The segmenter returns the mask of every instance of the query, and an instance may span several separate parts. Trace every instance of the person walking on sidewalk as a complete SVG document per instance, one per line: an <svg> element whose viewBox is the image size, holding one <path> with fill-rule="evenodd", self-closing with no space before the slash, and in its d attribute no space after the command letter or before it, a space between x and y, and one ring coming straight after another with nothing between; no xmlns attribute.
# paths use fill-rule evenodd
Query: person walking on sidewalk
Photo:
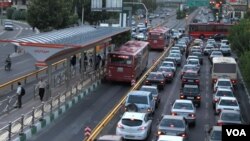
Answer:
<svg viewBox="0 0 250 141"><path fill-rule="evenodd" d="M22 88L23 90L21 83L22 82L18 82L17 92L16 90L16 92L18 100L17 98L17 105L13 108L21 108L22 106L22 93L21 95L22 91Z"/></svg>
<svg viewBox="0 0 250 141"><path fill-rule="evenodd" d="M45 81L44 81L41 79L40 79L36 87L37 90L38 88L39 92L40 100L43 101L43 99L45 91L46 84Z"/></svg>

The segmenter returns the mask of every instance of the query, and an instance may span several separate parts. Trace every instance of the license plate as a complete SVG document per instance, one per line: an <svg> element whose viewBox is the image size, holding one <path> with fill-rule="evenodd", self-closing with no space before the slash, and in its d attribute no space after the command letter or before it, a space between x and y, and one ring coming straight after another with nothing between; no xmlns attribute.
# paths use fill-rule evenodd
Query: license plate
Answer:
<svg viewBox="0 0 250 141"><path fill-rule="evenodd" d="M193 82L193 80L188 80L188 82Z"/></svg>
<svg viewBox="0 0 250 141"><path fill-rule="evenodd" d="M134 138L134 136L128 135L125 136L128 138Z"/></svg>
<svg viewBox="0 0 250 141"><path fill-rule="evenodd" d="M194 97L187 97L187 99L194 99Z"/></svg>
<svg viewBox="0 0 250 141"><path fill-rule="evenodd" d="M117 72L123 72L123 68L122 67L118 67L117 70Z"/></svg>

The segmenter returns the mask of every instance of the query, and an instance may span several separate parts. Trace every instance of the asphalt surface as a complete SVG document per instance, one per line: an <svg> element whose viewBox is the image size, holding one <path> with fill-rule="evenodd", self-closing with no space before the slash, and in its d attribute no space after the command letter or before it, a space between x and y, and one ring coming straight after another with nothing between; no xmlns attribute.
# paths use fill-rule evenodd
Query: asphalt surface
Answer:
<svg viewBox="0 0 250 141"><path fill-rule="evenodd" d="M21 55L19 54L15 54L14 56L16 57L12 57L12 70L10 71L6 71L4 70L5 60L8 54L13 54L15 50L14 49L14 45L13 45L10 43L0 43L0 84L2 84L9 81L35 70L34 64L35 62L34 58L29 54L25 53ZM14 30L12 31L6 31L2 29L4 27L1 27L0 35L0 39L9 39L9 40L17 38L35 34L30 28L30 26L26 24L18 22L13 22L14 24Z"/></svg>

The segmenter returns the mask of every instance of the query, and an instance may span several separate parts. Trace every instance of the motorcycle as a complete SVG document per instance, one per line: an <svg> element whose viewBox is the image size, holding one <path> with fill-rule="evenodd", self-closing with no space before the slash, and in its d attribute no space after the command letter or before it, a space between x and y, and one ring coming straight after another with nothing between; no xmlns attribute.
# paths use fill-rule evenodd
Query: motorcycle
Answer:
<svg viewBox="0 0 250 141"><path fill-rule="evenodd" d="M5 62L5 71L10 71L11 69L11 63L9 62Z"/></svg>

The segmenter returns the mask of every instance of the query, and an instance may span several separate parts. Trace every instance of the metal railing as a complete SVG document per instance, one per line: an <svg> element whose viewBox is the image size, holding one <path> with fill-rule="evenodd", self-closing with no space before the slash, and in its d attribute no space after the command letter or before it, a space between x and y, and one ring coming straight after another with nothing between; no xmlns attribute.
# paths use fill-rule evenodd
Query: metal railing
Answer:
<svg viewBox="0 0 250 141"><path fill-rule="evenodd" d="M94 72L86 73L86 79L79 80L76 84L75 84L71 87L69 91L60 92L59 94L54 97L51 97L48 101L44 102L38 106L37 107L33 107L32 110L23 115L15 120L10 122L5 126L0 129L0 139L1 141L5 141L10 140L24 133L25 129L30 128L31 128L39 121L45 120L44 119L44 117L50 114L54 111L59 108L69 100L73 99L73 97L82 93L86 93L87 89L85 89L87 84L88 85L103 77L105 73L105 69L100 69ZM15 96L11 97L8 102L10 101L14 103L14 99L16 100Z"/></svg>

